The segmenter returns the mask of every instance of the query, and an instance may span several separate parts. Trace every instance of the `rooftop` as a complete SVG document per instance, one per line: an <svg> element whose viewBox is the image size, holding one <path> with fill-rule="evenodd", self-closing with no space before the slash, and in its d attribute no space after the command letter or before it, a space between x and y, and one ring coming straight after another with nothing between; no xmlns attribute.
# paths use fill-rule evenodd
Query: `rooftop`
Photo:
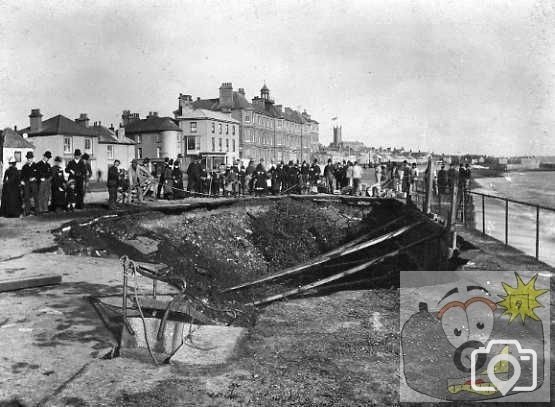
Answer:
<svg viewBox="0 0 555 407"><path fill-rule="evenodd" d="M88 136L86 137L96 136L96 133L88 127L85 127L62 115L58 115L49 119L42 121L41 130L32 132L31 131L29 126L17 132L20 134L26 133L31 137L40 136L57 135Z"/></svg>
<svg viewBox="0 0 555 407"><path fill-rule="evenodd" d="M212 110L201 108L197 108L193 109L188 109L181 112L177 117L177 119L200 119L198 120L206 119L210 119L234 123L239 124L240 122L229 115L216 110Z"/></svg>
<svg viewBox="0 0 555 407"><path fill-rule="evenodd" d="M3 148L29 148L34 149L34 145L24 138L11 128L6 128L0 132L4 136L4 141Z"/></svg>
<svg viewBox="0 0 555 407"><path fill-rule="evenodd" d="M135 120L129 123L125 126L125 130L126 134L131 134L155 132L166 131L182 131L172 118L166 117L151 116L145 119Z"/></svg>
<svg viewBox="0 0 555 407"><path fill-rule="evenodd" d="M121 144L132 145L136 144L136 142L124 136L119 138L116 136L112 130L106 127L99 124L92 125L90 128L96 133L99 138L99 143L104 144Z"/></svg>

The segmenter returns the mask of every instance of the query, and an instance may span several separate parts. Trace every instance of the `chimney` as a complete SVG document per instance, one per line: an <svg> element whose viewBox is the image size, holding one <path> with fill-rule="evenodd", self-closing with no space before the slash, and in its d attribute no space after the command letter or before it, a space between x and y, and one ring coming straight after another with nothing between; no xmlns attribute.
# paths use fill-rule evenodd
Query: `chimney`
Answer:
<svg viewBox="0 0 555 407"><path fill-rule="evenodd" d="M221 112L230 113L233 106L233 90L232 83L222 83L219 89L219 101Z"/></svg>
<svg viewBox="0 0 555 407"><path fill-rule="evenodd" d="M17 125L14 125L14 131L17 132Z"/></svg>
<svg viewBox="0 0 555 407"><path fill-rule="evenodd" d="M238 91L238 93L242 95L243 96L247 95L246 94L244 88L239 88Z"/></svg>
<svg viewBox="0 0 555 407"><path fill-rule="evenodd" d="M80 118L75 119L75 122L84 127L88 127L89 121L89 119L87 113L81 113L79 117Z"/></svg>
<svg viewBox="0 0 555 407"><path fill-rule="evenodd" d="M183 94L180 93L178 100L179 103L178 108L179 112L182 112L184 108L187 109L192 109L192 102L193 104L192 96Z"/></svg>
<svg viewBox="0 0 555 407"><path fill-rule="evenodd" d="M279 113L281 115L283 114L282 110L283 106L281 105L275 105L275 108Z"/></svg>
<svg viewBox="0 0 555 407"><path fill-rule="evenodd" d="M130 110L123 110L122 116L122 125L125 126L130 123Z"/></svg>
<svg viewBox="0 0 555 407"><path fill-rule="evenodd" d="M158 112L153 111L149 112L149 113L147 117L147 119L158 117Z"/></svg>
<svg viewBox="0 0 555 407"><path fill-rule="evenodd" d="M33 132L38 132L42 130L42 114L40 113L40 109L33 109L32 108L30 116L29 114L30 122L30 131Z"/></svg>

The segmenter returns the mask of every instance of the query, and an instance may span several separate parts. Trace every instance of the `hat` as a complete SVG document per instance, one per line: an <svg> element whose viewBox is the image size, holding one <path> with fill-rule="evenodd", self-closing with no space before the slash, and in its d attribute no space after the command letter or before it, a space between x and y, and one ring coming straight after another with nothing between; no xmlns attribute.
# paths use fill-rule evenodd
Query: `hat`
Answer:
<svg viewBox="0 0 555 407"><path fill-rule="evenodd" d="M138 162L137 159L132 159L131 162L131 164L136 164Z"/></svg>
<svg viewBox="0 0 555 407"><path fill-rule="evenodd" d="M46 151L43 155L49 159L52 158L52 155L50 151Z"/></svg>
<svg viewBox="0 0 555 407"><path fill-rule="evenodd" d="M60 156L56 156L54 160L54 162L62 162L62 160Z"/></svg>
<svg viewBox="0 0 555 407"><path fill-rule="evenodd" d="M81 151L80 149L76 149L74 153L74 156L81 156Z"/></svg>
<svg viewBox="0 0 555 407"><path fill-rule="evenodd" d="M33 158L34 156L33 152L32 151L28 151L26 154L26 158Z"/></svg>
<svg viewBox="0 0 555 407"><path fill-rule="evenodd" d="M17 162L15 158L13 156L9 158L8 163L15 163Z"/></svg>
<svg viewBox="0 0 555 407"><path fill-rule="evenodd" d="M82 158L85 160L87 160L91 157L86 153L85 152L82 156Z"/></svg>

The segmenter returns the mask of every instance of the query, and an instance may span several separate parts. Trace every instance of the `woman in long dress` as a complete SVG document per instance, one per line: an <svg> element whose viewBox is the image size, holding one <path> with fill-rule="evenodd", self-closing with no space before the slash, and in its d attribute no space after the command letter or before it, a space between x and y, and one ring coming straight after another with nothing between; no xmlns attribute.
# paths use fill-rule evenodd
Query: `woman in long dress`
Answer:
<svg viewBox="0 0 555 407"><path fill-rule="evenodd" d="M5 217L9 217L16 218L20 216L22 212L21 181L20 171L16 167L16 161L12 156L9 160L9 167L6 171L3 180L2 195L0 207L0 214Z"/></svg>

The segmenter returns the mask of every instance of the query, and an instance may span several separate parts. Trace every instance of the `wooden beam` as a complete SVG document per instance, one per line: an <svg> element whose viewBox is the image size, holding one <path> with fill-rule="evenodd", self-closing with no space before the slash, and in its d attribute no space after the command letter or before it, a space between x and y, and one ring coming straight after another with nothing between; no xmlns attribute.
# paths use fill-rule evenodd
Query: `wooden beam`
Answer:
<svg viewBox="0 0 555 407"><path fill-rule="evenodd" d="M360 265L309 284L304 285L294 289L287 291L283 293L271 296L253 303L256 306L265 304L307 291L317 287L321 286L330 282L338 280L361 271L390 257L398 255L403 251L432 239L437 238L438 234L432 234L402 247L366 262Z"/></svg>
<svg viewBox="0 0 555 407"><path fill-rule="evenodd" d="M405 216L401 216L381 226L369 233L364 235L334 249L299 265L287 268L277 273L269 275L259 279L241 284L222 290L221 293L230 292L276 279L287 275L291 275L297 273L306 269L323 263L333 258L339 257L343 251L363 242L378 230L384 229L394 224L400 220L405 218Z"/></svg>
<svg viewBox="0 0 555 407"><path fill-rule="evenodd" d="M196 309L196 307L189 303L177 302L166 301L147 297L140 297L139 300L141 308L148 310L164 311L168 310L168 304L169 306L169 311L175 313L185 315L200 323L214 325L223 325L223 324L210 318Z"/></svg>
<svg viewBox="0 0 555 407"><path fill-rule="evenodd" d="M18 277L2 279L0 281L0 292L12 291L17 290L44 286L60 284L62 280L61 275L49 274L41 275L23 277Z"/></svg>

